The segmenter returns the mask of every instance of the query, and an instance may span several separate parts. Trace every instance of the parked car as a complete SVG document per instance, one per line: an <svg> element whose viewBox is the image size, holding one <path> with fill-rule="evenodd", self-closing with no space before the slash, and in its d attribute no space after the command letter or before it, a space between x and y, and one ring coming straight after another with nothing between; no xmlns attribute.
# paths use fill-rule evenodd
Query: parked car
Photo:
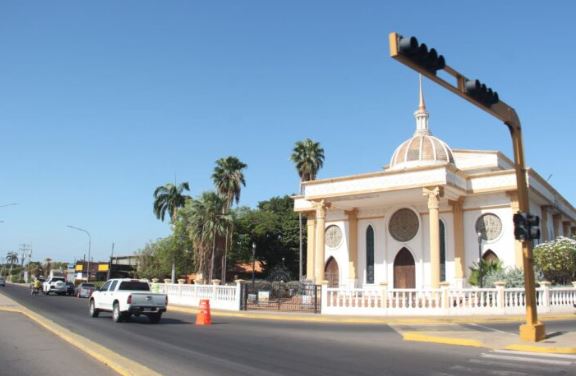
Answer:
<svg viewBox="0 0 576 376"><path fill-rule="evenodd" d="M67 287L66 294L67 296L71 296L75 294L75 287L74 283L70 282L66 282L66 289Z"/></svg>
<svg viewBox="0 0 576 376"><path fill-rule="evenodd" d="M105 283L103 287L93 293L90 299L90 317L97 317L100 311L111 311L114 322L120 322L128 319L132 315L146 315L152 323L158 323L166 309L168 302L167 294L151 293L149 284L147 282L133 279L111 279Z"/></svg>
<svg viewBox="0 0 576 376"><path fill-rule="evenodd" d="M0 286L5 287L6 283L4 277L0 277Z"/></svg>
<svg viewBox="0 0 576 376"><path fill-rule="evenodd" d="M85 282L77 286L75 290L75 296L79 298L89 298L92 294L93 292L96 288L94 284Z"/></svg>

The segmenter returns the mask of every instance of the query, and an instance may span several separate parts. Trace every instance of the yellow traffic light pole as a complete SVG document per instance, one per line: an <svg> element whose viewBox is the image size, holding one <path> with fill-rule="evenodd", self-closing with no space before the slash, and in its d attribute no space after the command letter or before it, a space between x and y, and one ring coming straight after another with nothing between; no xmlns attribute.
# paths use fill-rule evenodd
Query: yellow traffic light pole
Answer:
<svg viewBox="0 0 576 376"><path fill-rule="evenodd" d="M390 56L397 60L424 75L438 84L502 121L508 128L512 137L519 209L522 213L527 213L529 209L528 191L520 120L515 110L504 102L500 101L488 107L466 94L465 83L469 80L465 76L447 65L442 69L456 80L455 85L443 79L399 53L398 45L400 37L397 33L393 32L389 34ZM531 240L522 241L526 310L526 323L520 326L519 333L522 339L534 342L545 339L545 329L543 324L538 321L535 292L535 281L533 267L532 244Z"/></svg>

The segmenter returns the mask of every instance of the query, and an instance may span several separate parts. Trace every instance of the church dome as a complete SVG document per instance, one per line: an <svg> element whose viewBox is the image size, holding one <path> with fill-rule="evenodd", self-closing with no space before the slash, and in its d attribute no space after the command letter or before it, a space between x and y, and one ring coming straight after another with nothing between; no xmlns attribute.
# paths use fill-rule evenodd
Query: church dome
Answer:
<svg viewBox="0 0 576 376"><path fill-rule="evenodd" d="M426 109L422 91L421 77L420 76L419 104L419 108L414 114L416 121L416 130L413 136L401 144L395 151L391 159L389 169L394 170L426 166L451 164L455 163L452 151L446 143L436 137L432 136L428 127L428 121L429 115Z"/></svg>

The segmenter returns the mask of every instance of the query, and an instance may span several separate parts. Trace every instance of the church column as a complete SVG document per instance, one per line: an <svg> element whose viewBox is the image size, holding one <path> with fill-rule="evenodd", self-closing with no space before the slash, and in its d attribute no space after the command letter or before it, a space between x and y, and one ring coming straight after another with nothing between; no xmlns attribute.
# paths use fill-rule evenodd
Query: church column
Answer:
<svg viewBox="0 0 576 376"><path fill-rule="evenodd" d="M517 269L523 270L523 255L522 242L518 240L514 240L515 248L515 264ZM508 192L508 196L509 196L511 201L510 206L511 206L512 214L513 215L519 211L519 205L518 196L516 191L512 192Z"/></svg>
<svg viewBox="0 0 576 376"><path fill-rule="evenodd" d="M464 247L463 202L464 198L462 197L455 201L450 200L449 202L452 206L453 210L454 232L454 255L455 277L455 281L456 287L463 287L464 283L465 259Z"/></svg>
<svg viewBox="0 0 576 376"><path fill-rule="evenodd" d="M315 253L315 279L316 283L322 283L325 279L324 275L325 261L325 227L326 205L323 199L322 201L316 203L316 237L315 242L316 246Z"/></svg>
<svg viewBox="0 0 576 376"><path fill-rule="evenodd" d="M315 231L316 233L315 222L316 224L315 212L306 212L307 220L307 246L306 253L307 257L306 268L306 278L309 280L314 280L315 260L314 254L315 252Z"/></svg>
<svg viewBox="0 0 576 376"><path fill-rule="evenodd" d="M540 224L541 230L541 234L542 242L545 242L549 240L548 223L548 210L549 206L545 205L544 205L542 206L541 207L541 226Z"/></svg>
<svg viewBox="0 0 576 376"><path fill-rule="evenodd" d="M561 214L554 214L553 217L553 221L554 237L555 239L561 236Z"/></svg>
<svg viewBox="0 0 576 376"><path fill-rule="evenodd" d="M439 221L439 199L442 195L441 187L436 187L432 188L423 188L423 195L428 197L429 221L429 227L430 237L429 241L430 247L431 288L440 288L440 244Z"/></svg>
<svg viewBox="0 0 576 376"><path fill-rule="evenodd" d="M357 279L358 257L358 219L357 215L358 211L356 208L345 213L348 215L349 234L348 235L349 241L348 245L349 259L348 273L349 285L355 288Z"/></svg>
<svg viewBox="0 0 576 376"><path fill-rule="evenodd" d="M563 236L568 237L570 237L570 222L568 221L564 221L563 223L562 221L563 229Z"/></svg>

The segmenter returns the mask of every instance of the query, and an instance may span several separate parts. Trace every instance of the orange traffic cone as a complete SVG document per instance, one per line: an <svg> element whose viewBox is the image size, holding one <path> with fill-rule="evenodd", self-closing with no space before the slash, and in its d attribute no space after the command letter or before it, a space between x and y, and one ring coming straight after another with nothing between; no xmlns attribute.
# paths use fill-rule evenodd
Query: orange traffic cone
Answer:
<svg viewBox="0 0 576 376"><path fill-rule="evenodd" d="M197 315L195 324L198 325L211 325L211 321L210 304L208 299L202 299L200 302L200 310Z"/></svg>

